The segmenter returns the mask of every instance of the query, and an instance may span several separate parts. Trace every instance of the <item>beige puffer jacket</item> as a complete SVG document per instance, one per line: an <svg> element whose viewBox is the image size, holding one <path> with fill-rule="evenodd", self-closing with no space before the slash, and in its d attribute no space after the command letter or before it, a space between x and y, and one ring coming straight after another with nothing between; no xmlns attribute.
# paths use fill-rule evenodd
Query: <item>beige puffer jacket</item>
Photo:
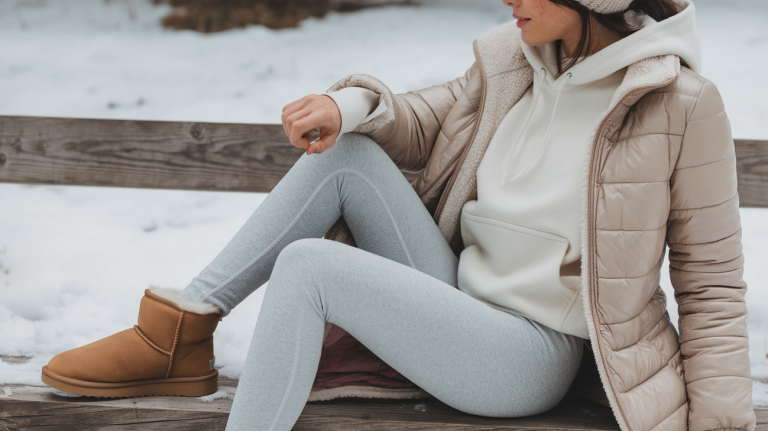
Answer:
<svg viewBox="0 0 768 431"><path fill-rule="evenodd" d="M583 197L582 260L585 307L592 346L605 393L623 431L742 429L755 429L747 340L745 290L734 146L723 104L715 85L680 64L678 56L660 56L631 64L598 130L585 164L585 188ZM501 120L532 83L532 70L521 50L519 31L511 22L486 32L474 44L476 61L463 77L445 84L403 94L393 94L384 84L369 75L353 75L335 84L329 92L349 86L365 87L378 93L389 110L354 130L374 138L409 178L458 256L463 248L459 228L460 209L467 200L476 199L476 172L481 158ZM679 309L679 337L668 317L665 297L658 283L666 245L670 250L670 275ZM342 219L325 237L353 244Z"/></svg>

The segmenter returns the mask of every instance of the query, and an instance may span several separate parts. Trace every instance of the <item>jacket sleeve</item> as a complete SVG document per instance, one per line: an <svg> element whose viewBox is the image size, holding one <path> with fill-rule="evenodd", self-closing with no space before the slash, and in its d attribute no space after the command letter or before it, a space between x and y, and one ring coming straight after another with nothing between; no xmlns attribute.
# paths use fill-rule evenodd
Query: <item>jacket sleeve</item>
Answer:
<svg viewBox="0 0 768 431"><path fill-rule="evenodd" d="M476 62L463 76L443 84L401 94L395 94L379 80L369 75L352 75L341 80L329 88L328 92L336 91L346 87L355 86L366 88L378 94L386 109L380 114L356 127L353 131L366 134L373 138L402 170L417 171L422 169L431 155L432 149L442 126L451 109L461 95L471 75L479 72L479 66Z"/></svg>
<svg viewBox="0 0 768 431"><path fill-rule="evenodd" d="M735 153L730 126L719 92L711 82L705 82L688 120L680 150L670 181L671 202L667 239L669 248L670 276L679 310L679 328L683 370L689 401L689 430L694 431L725 429L754 430L756 422L752 401L752 385L748 353L746 292L747 287L742 277L744 259L742 251Z"/></svg>
<svg viewBox="0 0 768 431"><path fill-rule="evenodd" d="M341 117L341 126L339 135L353 131L358 125L371 119L380 114L379 110L385 109L385 106L379 102L380 96L376 93L363 87L347 87L337 91L324 94L331 98L336 104L339 110Z"/></svg>

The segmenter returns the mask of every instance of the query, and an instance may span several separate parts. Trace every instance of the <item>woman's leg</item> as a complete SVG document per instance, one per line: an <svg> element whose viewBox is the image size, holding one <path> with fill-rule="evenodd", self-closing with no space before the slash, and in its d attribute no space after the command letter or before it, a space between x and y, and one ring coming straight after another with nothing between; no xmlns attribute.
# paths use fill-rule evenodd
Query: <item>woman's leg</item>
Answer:
<svg viewBox="0 0 768 431"><path fill-rule="evenodd" d="M277 259L256 327L226 430L289 430L298 418L307 400L318 367L325 323L330 322L343 328L396 370L428 392L454 408L478 415L508 417L536 414L554 406L566 393L580 364L583 346L582 339L555 331L524 318L495 309L469 296L447 283L415 269L363 250L323 239L303 239L286 246Z"/></svg>
<svg viewBox="0 0 768 431"><path fill-rule="evenodd" d="M358 247L424 272L450 284L455 284L457 259L412 187L384 151L370 138L362 134L350 133L341 136L335 145L321 154L303 155L279 183L220 254L181 293L182 298L193 301L205 301L217 305L225 315L246 297L269 279L275 260L282 249L295 240L305 238L321 238L342 215L350 228ZM303 271L305 262L293 262L295 271Z"/></svg>

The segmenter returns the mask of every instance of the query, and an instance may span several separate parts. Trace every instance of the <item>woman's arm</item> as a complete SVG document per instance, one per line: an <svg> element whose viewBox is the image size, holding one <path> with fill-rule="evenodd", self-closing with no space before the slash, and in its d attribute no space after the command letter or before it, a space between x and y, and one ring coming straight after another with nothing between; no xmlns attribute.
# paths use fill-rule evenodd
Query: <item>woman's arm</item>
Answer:
<svg viewBox="0 0 768 431"><path fill-rule="evenodd" d="M670 251L670 275L679 309L679 327L684 376L690 403L689 426L692 431L723 429L754 429L756 421L753 409L746 321L747 311L744 297L747 287L743 279L743 261L735 153L730 126L719 92L711 82L705 82L689 118L670 183L671 202L667 240Z"/></svg>
<svg viewBox="0 0 768 431"><path fill-rule="evenodd" d="M480 64L476 63L461 77L444 84L402 94L396 94L374 77L367 75L352 75L337 82L323 95L309 95L290 103L283 108L282 121L284 129L292 145L308 150L307 154L320 153L333 145L340 134L352 131L370 135L402 170L418 171L423 168L429 158L436 139L448 114L462 93L468 81L480 72ZM366 109L372 110L369 114L362 115Z"/></svg>
<svg viewBox="0 0 768 431"><path fill-rule="evenodd" d="M380 114L356 127L353 131L370 135L402 170L417 171L424 167L431 154L432 149L445 119L453 106L461 95L468 81L481 71L477 61L463 76L447 83L401 94L395 94L379 80L369 75L352 75L339 81L330 88L328 92L336 91L348 87L362 87L377 93L380 98L379 103L384 103L386 109Z"/></svg>

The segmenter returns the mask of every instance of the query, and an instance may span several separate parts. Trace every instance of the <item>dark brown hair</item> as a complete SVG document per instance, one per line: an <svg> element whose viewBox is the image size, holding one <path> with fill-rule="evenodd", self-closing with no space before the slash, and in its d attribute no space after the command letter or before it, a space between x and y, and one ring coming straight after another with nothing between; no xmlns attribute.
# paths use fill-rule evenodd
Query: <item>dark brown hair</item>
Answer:
<svg viewBox="0 0 768 431"><path fill-rule="evenodd" d="M581 16L581 30L579 42L571 58L563 65L560 55L555 55L559 73L562 73L575 65L579 58L587 55L593 49L595 42L592 26L593 21L622 36L627 36L639 30L625 19L624 12L608 14L601 14L594 12L575 0L549 0L554 4L574 10ZM634 0L627 9L645 14L657 21L662 21L678 13L678 8L673 0ZM558 39L556 49L557 54L561 51L562 41Z"/></svg>

